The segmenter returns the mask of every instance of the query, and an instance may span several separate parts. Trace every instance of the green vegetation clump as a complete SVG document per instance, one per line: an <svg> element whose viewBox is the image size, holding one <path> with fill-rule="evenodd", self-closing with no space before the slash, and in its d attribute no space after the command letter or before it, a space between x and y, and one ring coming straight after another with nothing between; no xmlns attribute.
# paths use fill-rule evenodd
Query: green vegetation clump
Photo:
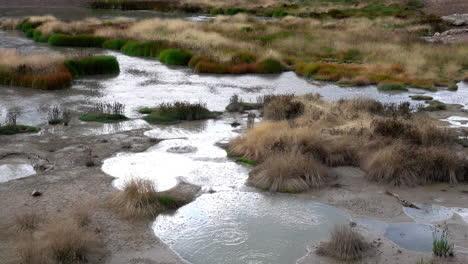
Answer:
<svg viewBox="0 0 468 264"><path fill-rule="evenodd" d="M433 253L435 256L442 257L446 257L453 256L454 254L454 246L453 244L449 242L448 236L448 232L446 229L442 230L437 230L436 228L433 232Z"/></svg>
<svg viewBox="0 0 468 264"><path fill-rule="evenodd" d="M164 63L166 64L173 65L180 65L184 66L188 65L189 62L192 57L192 53L190 52L178 49L166 49L161 52L159 56L159 60Z"/></svg>
<svg viewBox="0 0 468 264"><path fill-rule="evenodd" d="M34 30L33 35L33 37L34 41L42 43L47 43L49 39L49 36L47 36L43 35L41 31L39 30Z"/></svg>
<svg viewBox="0 0 468 264"><path fill-rule="evenodd" d="M108 49L117 50L121 50L123 46L127 43L127 40L123 39L108 39L110 40L106 40L102 45L103 48Z"/></svg>
<svg viewBox="0 0 468 264"><path fill-rule="evenodd" d="M121 49L121 50L124 54L132 56L151 57L155 57L159 55L159 53L167 47L167 43L163 41L157 41L143 42L131 40L126 43Z"/></svg>
<svg viewBox="0 0 468 264"><path fill-rule="evenodd" d="M57 34L53 34L49 37L48 42L49 44L55 46L59 46L82 47L102 47L103 44L107 39L108 38L89 35L73 35Z"/></svg>
<svg viewBox="0 0 468 264"><path fill-rule="evenodd" d="M32 29L34 29L40 26L43 22L30 22L29 19L25 19L18 25L16 29L22 31L26 33L27 32Z"/></svg>
<svg viewBox="0 0 468 264"><path fill-rule="evenodd" d="M271 58L267 58L269 59L262 60L258 65L258 72L263 73L280 73L284 71L285 69L281 62L278 60Z"/></svg>
<svg viewBox="0 0 468 264"><path fill-rule="evenodd" d="M3 125L5 126L0 126L0 135L10 135L22 133L35 133L40 131L40 128L38 127L22 125Z"/></svg>
<svg viewBox="0 0 468 264"><path fill-rule="evenodd" d="M120 114L99 113L98 113L87 113L79 116L79 120L86 122L91 122L112 123L116 123L127 120L129 119L125 116Z"/></svg>
<svg viewBox="0 0 468 264"><path fill-rule="evenodd" d="M239 162L248 164L254 166L258 165L257 164L256 162L245 158L242 158L238 157L240 158L236 158L236 162Z"/></svg>
<svg viewBox="0 0 468 264"><path fill-rule="evenodd" d="M428 111L437 111L446 110L447 108L446 104L437 100L433 100L429 101L426 101L427 104L430 104L424 108L423 109L423 110Z"/></svg>
<svg viewBox="0 0 468 264"><path fill-rule="evenodd" d="M160 204L161 204L165 207L169 209L175 209L179 207L179 203L175 197L168 195L161 195L157 198Z"/></svg>
<svg viewBox="0 0 468 264"><path fill-rule="evenodd" d="M409 97L413 100L426 101L433 100L433 97L429 96L421 95L413 95L415 96L411 96Z"/></svg>
<svg viewBox="0 0 468 264"><path fill-rule="evenodd" d="M457 84L453 84L449 86L448 89L450 91L457 91L458 89L458 85Z"/></svg>
<svg viewBox="0 0 468 264"><path fill-rule="evenodd" d="M401 84L391 83L381 83L378 85L378 89L384 91L408 91L408 90L405 86Z"/></svg>
<svg viewBox="0 0 468 264"><path fill-rule="evenodd" d="M237 94L234 94L230 99L230 103L227 105L225 109L229 112L241 112L251 110L261 109L264 105L261 103L247 103L242 100Z"/></svg>
<svg viewBox="0 0 468 264"><path fill-rule="evenodd" d="M120 72L119 64L115 56L95 56L94 57L90 57L82 59L71 59L64 62L65 65L75 78L76 77L88 75L105 74L116 74Z"/></svg>
<svg viewBox="0 0 468 264"><path fill-rule="evenodd" d="M176 102L172 103L164 103L160 104L157 108L143 108L139 110L140 113L147 114L143 119L149 123L154 124L175 124L185 120L191 121L192 120L200 120L214 118L220 115L220 112L212 112L207 109L205 104L198 103L180 102Z"/></svg>

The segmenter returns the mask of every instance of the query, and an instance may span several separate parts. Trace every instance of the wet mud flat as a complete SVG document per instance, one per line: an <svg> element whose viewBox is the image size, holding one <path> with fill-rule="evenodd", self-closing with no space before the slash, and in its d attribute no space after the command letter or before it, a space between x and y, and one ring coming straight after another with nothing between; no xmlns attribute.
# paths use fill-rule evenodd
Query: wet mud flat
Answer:
<svg viewBox="0 0 468 264"><path fill-rule="evenodd" d="M100 256L98 263L130 263L134 258L149 259L154 263L183 263L183 261L164 245L158 238L154 236L146 221L134 222L122 219L102 206L104 200L114 189L112 185L113 178L107 175L100 170L102 160L122 151L129 152L140 152L157 143L143 135L143 129L111 134L67 137L59 137L55 135L28 135L0 136L1 147L0 152L0 161L3 165L8 164L27 164L35 169L35 175L0 183L0 205L2 209L0 215L0 235L2 239L0 246L1 263L19 263L15 246L15 241L17 234L14 226L15 216L27 212L34 212L42 216L52 217L71 210L81 205L91 206L91 227L101 239L105 247ZM42 195L35 197L31 195L34 190L39 191ZM93 165L89 164L91 158Z"/></svg>

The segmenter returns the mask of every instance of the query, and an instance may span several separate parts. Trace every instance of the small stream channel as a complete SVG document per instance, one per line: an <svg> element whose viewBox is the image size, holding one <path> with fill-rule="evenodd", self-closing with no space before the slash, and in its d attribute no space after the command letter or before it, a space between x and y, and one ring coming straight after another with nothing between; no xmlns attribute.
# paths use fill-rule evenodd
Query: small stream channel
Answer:
<svg viewBox="0 0 468 264"><path fill-rule="evenodd" d="M265 263L276 264L293 263L306 253L305 249L308 244L326 239L334 225L345 223L351 218L340 209L290 195L263 193L244 185L250 167L230 160L217 143L224 142L242 133L241 129L231 127L230 122L239 121L245 126L246 117L239 114L224 114L222 119L184 123L172 126L159 126L149 125L140 120L134 120L115 125L86 125L68 130L64 128L49 128L44 133L55 133L61 136L71 136L79 134L103 134L144 127L149 129L146 136L165 140L142 153L120 153L104 162L102 170L116 178L114 185L119 189L127 179L136 177L154 180L159 190L166 190L174 186L182 176L186 181L202 186L204 193L194 201L171 214L158 216L153 226L155 234L172 247L181 257L194 264L243 263ZM96 50L100 53L117 56L122 72L117 76L83 78L76 81L71 88L59 91L44 91L15 87L0 87L0 117L4 116L7 109L16 108L22 112L17 123L37 125L45 123L50 105L62 105L77 112L87 108L92 102L109 102L118 101L126 104L126 115L133 118L141 117L136 110L141 107L154 106L161 102L181 100L206 103L210 110L222 111L233 94L238 94L246 101L254 102L258 96L275 93L319 93L327 100L356 97L368 97L387 102L407 101L409 95L426 94L446 103L468 104L468 85L461 83L457 92L444 91L430 92L415 89L402 93L387 93L378 91L375 86L343 88L333 84L321 83L312 83L289 72L276 75L199 75L186 68L164 66L159 61L126 56L116 52ZM430 251L426 242L431 242L432 229L425 223L408 223L390 224L362 221L370 227L380 226L383 234L402 247L418 251ZM54 52L73 51L73 49L57 49L25 39L21 34L0 31L0 48L17 48L23 52ZM0 172L11 167L0 167Z"/></svg>

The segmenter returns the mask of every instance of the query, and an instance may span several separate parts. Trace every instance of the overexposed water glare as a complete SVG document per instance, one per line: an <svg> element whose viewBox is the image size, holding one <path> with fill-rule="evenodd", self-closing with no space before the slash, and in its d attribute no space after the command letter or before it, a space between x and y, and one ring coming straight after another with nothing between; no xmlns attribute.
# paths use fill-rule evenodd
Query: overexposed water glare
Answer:
<svg viewBox="0 0 468 264"><path fill-rule="evenodd" d="M0 165L0 182L6 182L11 180L18 179L34 175L36 174L36 172L32 166L28 164L2 164L4 165Z"/></svg>

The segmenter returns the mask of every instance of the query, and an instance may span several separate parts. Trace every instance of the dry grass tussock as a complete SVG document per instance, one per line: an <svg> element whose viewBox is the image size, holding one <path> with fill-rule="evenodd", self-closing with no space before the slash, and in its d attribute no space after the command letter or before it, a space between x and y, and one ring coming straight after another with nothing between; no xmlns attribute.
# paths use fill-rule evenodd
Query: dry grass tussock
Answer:
<svg viewBox="0 0 468 264"><path fill-rule="evenodd" d="M160 213L168 210L175 209L189 202L193 198L189 195L184 193L179 193L173 190L161 192L156 191L156 188L154 182L142 179L133 179L126 182L122 191L117 191L111 195L108 200L108 206L115 211L128 218L138 219L145 218L154 218Z"/></svg>
<svg viewBox="0 0 468 264"><path fill-rule="evenodd" d="M422 42L419 38L424 31L430 30L430 25L422 23L416 18L401 19L390 17L371 19L366 18L326 19L301 18L288 16L274 21L263 21L243 14L232 16L219 16L212 20L201 22L193 22L180 19L148 19L135 22L118 20L106 21L95 19L67 22L52 20L44 22L38 29L46 36L53 33L76 34L88 34L114 38L121 38L148 41L167 41L183 48L192 50L196 54L209 54L216 60L226 62L237 52L246 51L254 53L260 59L274 55L291 65L299 73L312 78L362 85L387 81L398 82L412 86L433 89L436 83L442 84L461 79L466 73L465 63L468 50L467 45L435 45ZM316 63L320 65L310 65Z"/></svg>
<svg viewBox="0 0 468 264"><path fill-rule="evenodd" d="M0 57L2 58L0 61L0 71L12 72L32 72L36 73L41 72L47 73L55 70L62 65L63 62L66 58L66 56L59 54L42 53L28 54L20 54L17 50L13 49L0 49Z"/></svg>
<svg viewBox="0 0 468 264"><path fill-rule="evenodd" d="M349 225L343 225L339 226L335 226L334 230L331 234L330 241L323 243L321 243L316 252L317 254L321 255L335 258L341 260L347 261L358 260L367 254L370 248L370 244L365 241L364 237L355 231L353 231Z"/></svg>
<svg viewBox="0 0 468 264"><path fill-rule="evenodd" d="M34 214L25 214L16 219L15 226L23 226L18 230L17 237L17 251L21 263L30 264L46 264L54 263L58 264L79 263L96 263L97 259L103 254L102 245L95 232L86 226L90 219L86 217L86 223L83 222L84 218L73 214L65 216L61 215L46 220ZM80 210L81 216L84 210Z"/></svg>
<svg viewBox="0 0 468 264"><path fill-rule="evenodd" d="M366 171L369 180L383 182L395 185L406 185L411 186L435 182L450 182L454 183L467 180L465 174L468 163L461 153L454 150L455 137L449 130L441 128L431 119L423 113L414 113L409 104L383 104L370 99L355 99L326 102L315 96L310 95L293 99L304 104L303 114L292 119L279 121L265 121L247 131L245 135L233 139L229 144L229 150L233 155L253 160L260 164L249 177L249 182L257 187L270 189L274 181L275 187L271 190L286 190L290 187L278 167L284 166L286 170L295 171L287 175L300 182L304 174L299 173L290 168L295 161L286 161L295 156L300 161L311 159L311 166L317 168L317 162L323 166L357 166ZM310 189L321 185L309 184ZM305 168L295 164L300 171Z"/></svg>

